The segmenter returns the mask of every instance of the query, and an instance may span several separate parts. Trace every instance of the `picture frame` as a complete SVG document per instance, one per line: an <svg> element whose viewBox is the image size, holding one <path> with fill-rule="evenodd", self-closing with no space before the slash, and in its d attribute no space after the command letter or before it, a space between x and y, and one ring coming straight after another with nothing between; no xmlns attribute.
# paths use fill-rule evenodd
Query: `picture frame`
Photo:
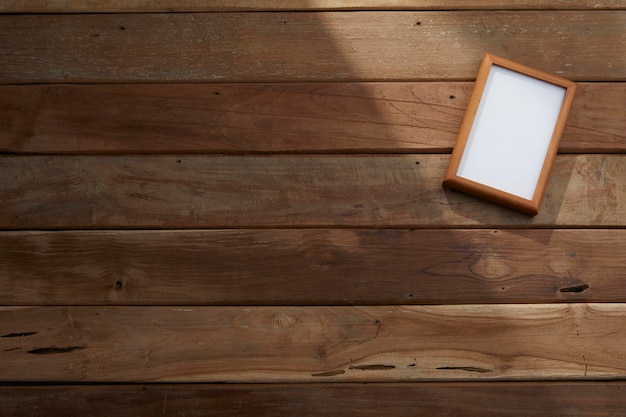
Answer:
<svg viewBox="0 0 626 417"><path fill-rule="evenodd" d="M533 216L538 214L549 176L576 90L576 84L569 80L531 68L491 54L485 54L443 180L443 185L470 194Z"/></svg>

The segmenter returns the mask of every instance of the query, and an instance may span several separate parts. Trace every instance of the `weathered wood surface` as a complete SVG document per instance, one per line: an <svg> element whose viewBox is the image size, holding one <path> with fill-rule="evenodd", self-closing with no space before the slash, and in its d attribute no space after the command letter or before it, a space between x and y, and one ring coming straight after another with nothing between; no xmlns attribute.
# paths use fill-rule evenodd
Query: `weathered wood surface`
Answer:
<svg viewBox="0 0 626 417"><path fill-rule="evenodd" d="M4 0L0 5L0 12L21 13L64 13L125 12L186 12L258 10L348 10L432 10L497 9L501 10L516 9L592 9L596 10L607 9L626 9L626 3L622 0L611 0L600 2L596 0L534 0L521 2L516 0L361 0L311 0L294 2L289 0L179 0L175 1L155 0L102 0L98 1L72 0Z"/></svg>
<svg viewBox="0 0 626 417"><path fill-rule="evenodd" d="M341 230L333 229L279 230L255 230L63 232L0 232L0 287L5 289L0 295L0 305L309 305L508 303L596 301L626 302L626 272L622 258L626 251L626 230Z"/></svg>
<svg viewBox="0 0 626 417"><path fill-rule="evenodd" d="M252 416L256 417L295 416L311 417L382 416L413 417L417 416L492 417L526 417L530 415L548 415L552 417L579 417L620 416L626 408L625 382L550 382L546 383L528 382L491 382L423 383L404 384L400 383L362 384L358 383L326 384L262 384L192 385L178 384L136 385L0 387L0 408L5 417L81 416L109 417L113 414L118 417L155 416Z"/></svg>
<svg viewBox="0 0 626 417"><path fill-rule="evenodd" d="M625 226L626 220L626 155L585 155L557 156L539 215L530 217L442 187L441 180L449 159L447 155L353 156L231 156L177 155L157 156L7 156L0 159L0 229L154 228L306 227L453 227L457 226L494 227L506 226L525 227L591 227Z"/></svg>
<svg viewBox="0 0 626 417"><path fill-rule="evenodd" d="M489 0L449 1L364 0L359 2L319 0L303 2L184 0L177 2L135 0L0 2L0 20L0 84L0 97L0 152L35 155L0 156L0 305L0 410L2 415L196 415L211 412L217 415L623 415L623 382L611 383L605 379L626 379L625 278L619 264L625 251L626 2L622 1ZM450 151L481 57L487 51L578 81L580 87L560 149L559 156L539 218L531 219L439 186L449 155L423 155ZM226 11L230 13L141 13L168 11ZM244 385L192 384L186 382L265 383ZM86 229L112 230L35 231L35 229ZM386 11L378 12L336 12L349 9ZM112 385L78 385L89 380Z"/></svg>
<svg viewBox="0 0 626 417"><path fill-rule="evenodd" d="M339 83L172 85L42 85L0 86L0 151L14 153L150 153L185 152L224 153L387 152L399 153L418 152L450 152L454 144L473 83L443 82L399 82L395 83ZM626 83L580 83L561 143L560 152L626 152Z"/></svg>
<svg viewBox="0 0 626 417"><path fill-rule="evenodd" d="M355 381L478 380L510 379L531 380L568 379L613 379L626 377L623 361L626 350L626 305L622 304L579 304L510 305L318 307L0 307L0 381L255 382Z"/></svg>
<svg viewBox="0 0 626 417"><path fill-rule="evenodd" d="M374 21L370 12L291 13L287 12L266 13L126 14L95 14L0 15L2 41L0 45L0 84L24 83L209 82L390 80L474 80L482 55L488 52L549 72L579 81L626 81L626 11L544 11L519 12L377 12Z"/></svg>

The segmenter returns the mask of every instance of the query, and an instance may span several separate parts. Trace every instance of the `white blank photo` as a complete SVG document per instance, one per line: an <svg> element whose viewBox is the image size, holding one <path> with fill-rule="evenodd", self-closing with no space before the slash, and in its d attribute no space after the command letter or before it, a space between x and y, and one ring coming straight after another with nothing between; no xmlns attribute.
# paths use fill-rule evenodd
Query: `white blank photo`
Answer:
<svg viewBox="0 0 626 417"><path fill-rule="evenodd" d="M467 142L466 147L456 175L483 184L529 200L533 197L546 155L567 89L493 64L490 70L482 97Z"/></svg>

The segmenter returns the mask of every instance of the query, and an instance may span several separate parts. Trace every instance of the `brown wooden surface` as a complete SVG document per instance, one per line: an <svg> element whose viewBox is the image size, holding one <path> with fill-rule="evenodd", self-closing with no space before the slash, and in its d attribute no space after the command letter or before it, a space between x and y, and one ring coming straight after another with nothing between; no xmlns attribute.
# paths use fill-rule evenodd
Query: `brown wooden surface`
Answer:
<svg viewBox="0 0 626 417"><path fill-rule="evenodd" d="M154 228L302 227L490 227L494 226L545 227L624 226L626 221L626 155L562 155L557 157L539 216L529 217L440 186L449 155L357 156L216 156L194 155L138 156L8 156L0 159L0 176L5 179L0 185L0 227L7 229Z"/></svg>
<svg viewBox="0 0 626 417"><path fill-rule="evenodd" d="M459 383L363 384L285 384L173 385L169 384L139 385L0 387L0 407L5 417L81 416L101 417L120 416L235 416L274 417L278 415L293 416L396 416L401 417L428 416L451 417L526 417L530 415L548 415L554 417L609 417L620 416L626 408L626 398L622 394L626 387L625 382L565 382L531 383L518 382L478 383Z"/></svg>
<svg viewBox="0 0 626 417"><path fill-rule="evenodd" d="M473 83L441 82L398 82L391 83L233 84L207 85L44 85L0 86L0 150L12 153L155 153L180 152L231 153L378 152L450 152L454 144ZM560 152L626 152L626 83L580 83L560 147Z"/></svg>
<svg viewBox="0 0 626 417"><path fill-rule="evenodd" d="M611 0L599 2L595 0L533 0L529 1L509 0L361 0L309 0L296 2L287 0L179 0L175 1L163 0L47 0L4 0L0 5L0 12L25 13L58 13L129 12L185 12L259 10L424 10L435 10L450 9L454 10L471 9L590 9L598 10L607 9L626 9L626 3L622 0Z"/></svg>
<svg viewBox="0 0 626 417"><path fill-rule="evenodd" d="M604 380L625 380L624 222L626 218L625 126L626 116L626 3L622 1L499 1L316 0L303 2L184 0L178 2L134 0L22 2L1 2L0 29L0 306L0 414L5 415L409 415L484 416L497 415L614 416L624 414L623 383ZM580 82L562 144L556 164L539 217L532 219L441 187L441 180L480 61L485 51ZM233 385L201 383L233 381Z"/></svg>
<svg viewBox="0 0 626 417"><path fill-rule="evenodd" d="M7 305L292 305L437 304L559 302L597 301L626 302L626 271L621 258L626 252L626 230L355 230L333 229L283 230L255 230L60 232L0 232L0 287L6 289L0 295L0 304Z"/></svg>
<svg viewBox="0 0 626 417"><path fill-rule="evenodd" d="M488 52L564 77L580 81L626 81L626 11L534 11L506 12L458 11L454 12L377 12L374 21L370 12L289 13L216 13L196 14L0 15L0 25L4 34L0 49L0 84L25 83L207 82L387 80L473 80L482 56Z"/></svg>
<svg viewBox="0 0 626 417"><path fill-rule="evenodd" d="M525 380L625 378L626 334L623 330L626 313L626 304L578 304L505 305L380 306L340 307L138 307L0 307L0 381L195 382L270 382L359 381L484 380L511 379Z"/></svg>

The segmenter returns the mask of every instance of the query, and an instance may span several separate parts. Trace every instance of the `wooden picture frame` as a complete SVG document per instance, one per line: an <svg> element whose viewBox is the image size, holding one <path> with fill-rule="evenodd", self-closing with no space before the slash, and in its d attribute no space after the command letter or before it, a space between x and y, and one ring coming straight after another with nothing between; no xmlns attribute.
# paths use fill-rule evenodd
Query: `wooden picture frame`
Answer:
<svg viewBox="0 0 626 417"><path fill-rule="evenodd" d="M471 96L443 181L443 185L474 195L533 216L538 213L541 202L575 92L576 83L490 54L485 54Z"/></svg>

